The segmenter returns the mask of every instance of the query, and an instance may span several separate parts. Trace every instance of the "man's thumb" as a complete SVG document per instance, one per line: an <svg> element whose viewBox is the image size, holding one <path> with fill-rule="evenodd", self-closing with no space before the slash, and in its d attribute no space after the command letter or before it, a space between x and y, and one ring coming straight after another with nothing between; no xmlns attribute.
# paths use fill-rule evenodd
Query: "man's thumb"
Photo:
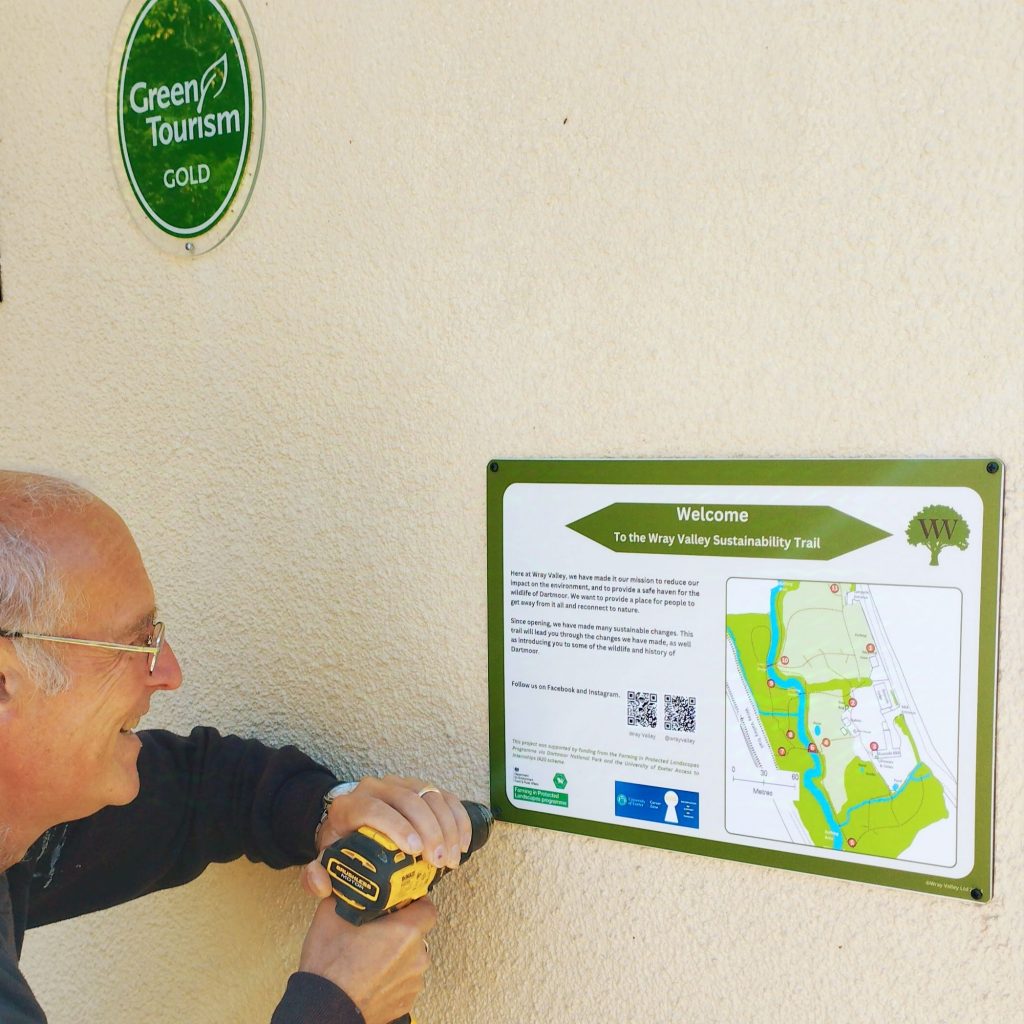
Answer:
<svg viewBox="0 0 1024 1024"><path fill-rule="evenodd" d="M332 889L329 875L319 861L315 860L306 865L302 873L303 885L310 894L318 899L322 899L331 895Z"/></svg>

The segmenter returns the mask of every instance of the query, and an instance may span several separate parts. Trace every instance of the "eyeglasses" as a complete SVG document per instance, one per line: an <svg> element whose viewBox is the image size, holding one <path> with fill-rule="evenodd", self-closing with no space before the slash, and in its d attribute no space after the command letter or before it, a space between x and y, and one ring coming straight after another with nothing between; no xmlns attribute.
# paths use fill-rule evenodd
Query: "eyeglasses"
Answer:
<svg viewBox="0 0 1024 1024"><path fill-rule="evenodd" d="M145 645L131 645L74 638L62 637L26 632L8 631L0 628L0 637L31 639L120 651L149 653L149 673L153 675L164 640L165 628L163 622L154 622L152 635Z"/></svg>

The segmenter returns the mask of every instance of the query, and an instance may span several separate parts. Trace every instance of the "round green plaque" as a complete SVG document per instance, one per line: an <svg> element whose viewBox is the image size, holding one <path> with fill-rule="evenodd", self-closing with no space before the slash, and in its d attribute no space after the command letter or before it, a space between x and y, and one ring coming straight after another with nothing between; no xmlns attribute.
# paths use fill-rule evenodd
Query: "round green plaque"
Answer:
<svg viewBox="0 0 1024 1024"><path fill-rule="evenodd" d="M236 225L251 196L262 148L263 92L259 54L248 16L238 0L131 0L123 18L110 74L111 140L116 142L115 165L127 203L141 229L162 248L185 255L208 251L222 241Z"/></svg>

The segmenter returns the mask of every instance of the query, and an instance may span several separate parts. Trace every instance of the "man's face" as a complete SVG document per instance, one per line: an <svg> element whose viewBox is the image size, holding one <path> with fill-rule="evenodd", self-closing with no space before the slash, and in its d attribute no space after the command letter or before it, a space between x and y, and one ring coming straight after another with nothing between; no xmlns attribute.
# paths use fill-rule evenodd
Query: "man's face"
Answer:
<svg viewBox="0 0 1024 1024"><path fill-rule="evenodd" d="M107 805L129 803L140 789L136 765L141 743L132 730L147 712L155 689L176 689L181 683L180 667L170 646L165 642L153 676L148 671L148 656L141 652L120 652L66 645L60 648L73 678L69 689L51 697L33 687L19 686L7 731L5 758L17 757L22 796L54 823L86 816ZM41 538L64 573L67 600L72 610L65 636L141 645L151 636L155 607L153 590L136 545L125 525L112 510L98 502L60 522L54 520Z"/></svg>

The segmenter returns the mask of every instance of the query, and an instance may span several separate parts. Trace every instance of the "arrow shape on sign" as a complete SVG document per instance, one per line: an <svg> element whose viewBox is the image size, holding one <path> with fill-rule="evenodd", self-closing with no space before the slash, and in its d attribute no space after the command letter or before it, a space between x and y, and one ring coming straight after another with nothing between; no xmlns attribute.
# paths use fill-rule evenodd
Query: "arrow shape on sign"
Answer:
<svg viewBox="0 0 1024 1024"><path fill-rule="evenodd" d="M773 505L743 505L614 503L569 524L568 528L616 552L734 557L781 558L827 561L889 537L890 533L829 506Z"/></svg>

